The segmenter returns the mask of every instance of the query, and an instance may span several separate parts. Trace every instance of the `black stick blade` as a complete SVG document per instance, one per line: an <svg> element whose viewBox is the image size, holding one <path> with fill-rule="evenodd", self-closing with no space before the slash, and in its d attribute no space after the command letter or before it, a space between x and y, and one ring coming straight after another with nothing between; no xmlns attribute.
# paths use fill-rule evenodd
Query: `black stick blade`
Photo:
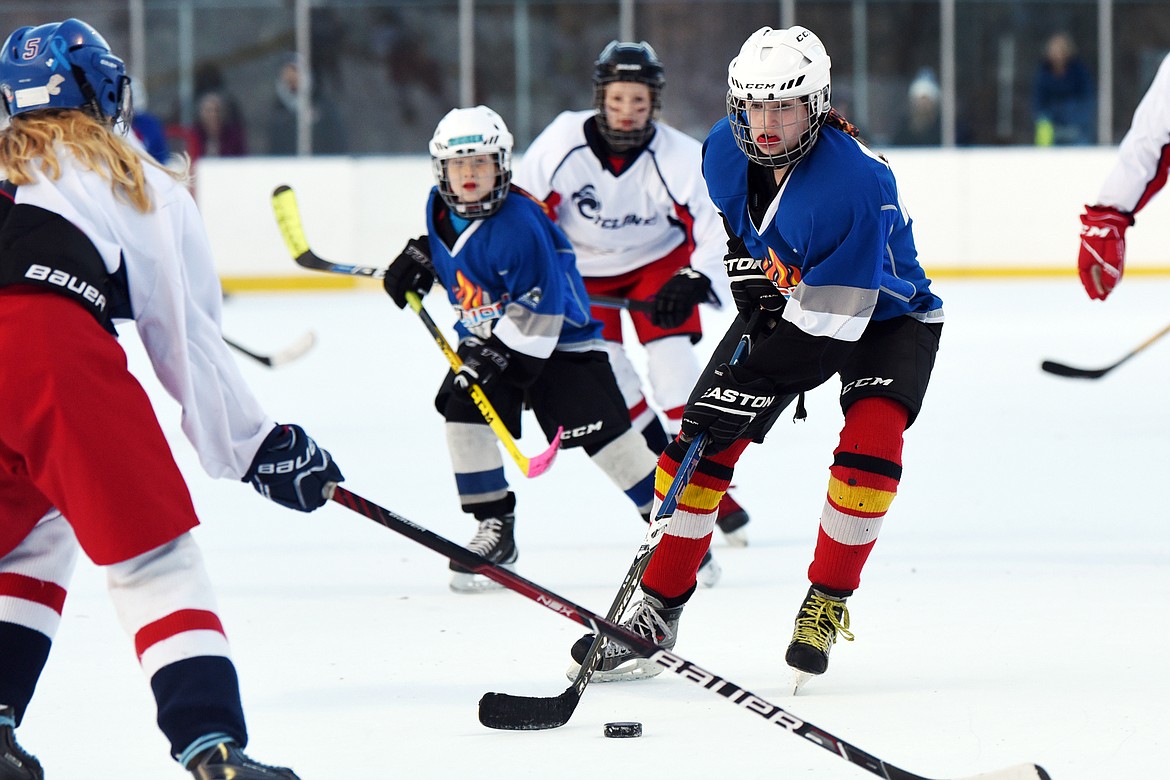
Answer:
<svg viewBox="0 0 1170 780"><path fill-rule="evenodd" d="M503 730L543 730L557 728L569 721L580 699L574 688L570 687L557 697L530 697L491 692L484 694L479 703L479 721L486 727Z"/></svg>
<svg viewBox="0 0 1170 780"><path fill-rule="evenodd" d="M1052 361L1047 360L1042 362L1041 367L1043 371L1056 375L1072 378L1096 379L1103 376L1115 366L1098 369L1086 369L1078 368Z"/></svg>

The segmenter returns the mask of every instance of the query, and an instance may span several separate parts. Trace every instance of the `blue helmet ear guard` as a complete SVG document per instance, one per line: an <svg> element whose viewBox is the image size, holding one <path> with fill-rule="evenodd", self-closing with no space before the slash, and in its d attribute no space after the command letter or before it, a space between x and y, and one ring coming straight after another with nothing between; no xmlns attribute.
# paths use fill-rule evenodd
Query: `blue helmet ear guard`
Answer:
<svg viewBox="0 0 1170 780"><path fill-rule="evenodd" d="M77 18L60 22L18 29L9 36L0 52L0 96L9 115L14 116L29 111L48 109L80 109L88 111L97 119L115 123L127 113L130 91L123 61L111 53L108 43L93 27Z"/></svg>

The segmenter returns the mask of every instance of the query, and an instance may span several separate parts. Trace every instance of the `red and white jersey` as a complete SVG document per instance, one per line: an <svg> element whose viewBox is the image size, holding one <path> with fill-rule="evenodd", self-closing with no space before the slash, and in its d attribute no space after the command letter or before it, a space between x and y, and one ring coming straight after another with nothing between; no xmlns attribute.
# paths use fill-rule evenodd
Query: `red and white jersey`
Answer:
<svg viewBox="0 0 1170 780"><path fill-rule="evenodd" d="M578 267L583 277L606 277L626 273L658 260L686 241L693 246L690 265L714 280L717 289L726 272L721 261L726 249L726 234L702 178L700 142L660 122L648 146L619 170L610 160L594 123L594 110L561 112L531 144L514 171L513 182L544 203L547 211L567 235L576 251Z"/></svg>
<svg viewBox="0 0 1170 780"><path fill-rule="evenodd" d="M1170 167L1170 54L1161 64L1151 85L1135 111L1130 129L1121 141L1118 161L1101 188L1097 204L1112 207L1124 212L1137 213L1165 185Z"/></svg>
<svg viewBox="0 0 1170 780"><path fill-rule="evenodd" d="M79 165L66 150L58 148L62 174L55 180L44 176L35 165L36 181L17 187L14 201L57 213L85 233L99 253L110 274L124 264L133 320L160 382L182 408L182 429L196 450L206 471L214 477L242 478L273 423L245 383L234 358L222 338L220 325L222 294L203 221L189 192L169 175L150 164L143 165L155 209L145 214L115 197L107 180Z"/></svg>

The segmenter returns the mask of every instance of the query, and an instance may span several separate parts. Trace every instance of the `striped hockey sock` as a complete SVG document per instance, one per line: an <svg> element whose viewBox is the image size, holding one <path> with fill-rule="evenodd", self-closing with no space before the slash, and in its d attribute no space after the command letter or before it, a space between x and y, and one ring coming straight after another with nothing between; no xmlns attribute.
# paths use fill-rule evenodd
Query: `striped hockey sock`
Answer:
<svg viewBox="0 0 1170 780"><path fill-rule="evenodd" d="M849 406L830 472L829 488L821 518L814 558L808 573L811 582L837 591L851 592L858 587L862 570L879 533L884 518L896 494L902 471L901 453L908 412L901 403L885 398L865 398Z"/></svg>
<svg viewBox="0 0 1170 780"><path fill-rule="evenodd" d="M694 588L698 569L710 545L719 504L731 481L735 463L751 440L742 439L715 455L702 457L689 483L680 493L677 507L643 577L643 586L667 598L675 598ZM675 438L659 458L656 476L654 510L656 514L687 450L687 446Z"/></svg>

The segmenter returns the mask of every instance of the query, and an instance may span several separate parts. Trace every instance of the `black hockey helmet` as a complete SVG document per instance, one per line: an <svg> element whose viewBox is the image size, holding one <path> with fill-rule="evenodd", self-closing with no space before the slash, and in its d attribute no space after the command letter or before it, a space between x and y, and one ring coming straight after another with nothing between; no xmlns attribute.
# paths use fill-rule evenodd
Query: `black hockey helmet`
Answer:
<svg viewBox="0 0 1170 780"><path fill-rule="evenodd" d="M594 66L594 105L597 112L597 124L605 140L617 151L640 146L655 132L653 122L661 109L661 91L665 83L665 74L663 66L653 48L645 41L637 43L614 40L605 46ZM644 128L630 131L618 131L610 128L605 118L605 86L615 82L633 82L649 86L651 99L651 119Z"/></svg>

